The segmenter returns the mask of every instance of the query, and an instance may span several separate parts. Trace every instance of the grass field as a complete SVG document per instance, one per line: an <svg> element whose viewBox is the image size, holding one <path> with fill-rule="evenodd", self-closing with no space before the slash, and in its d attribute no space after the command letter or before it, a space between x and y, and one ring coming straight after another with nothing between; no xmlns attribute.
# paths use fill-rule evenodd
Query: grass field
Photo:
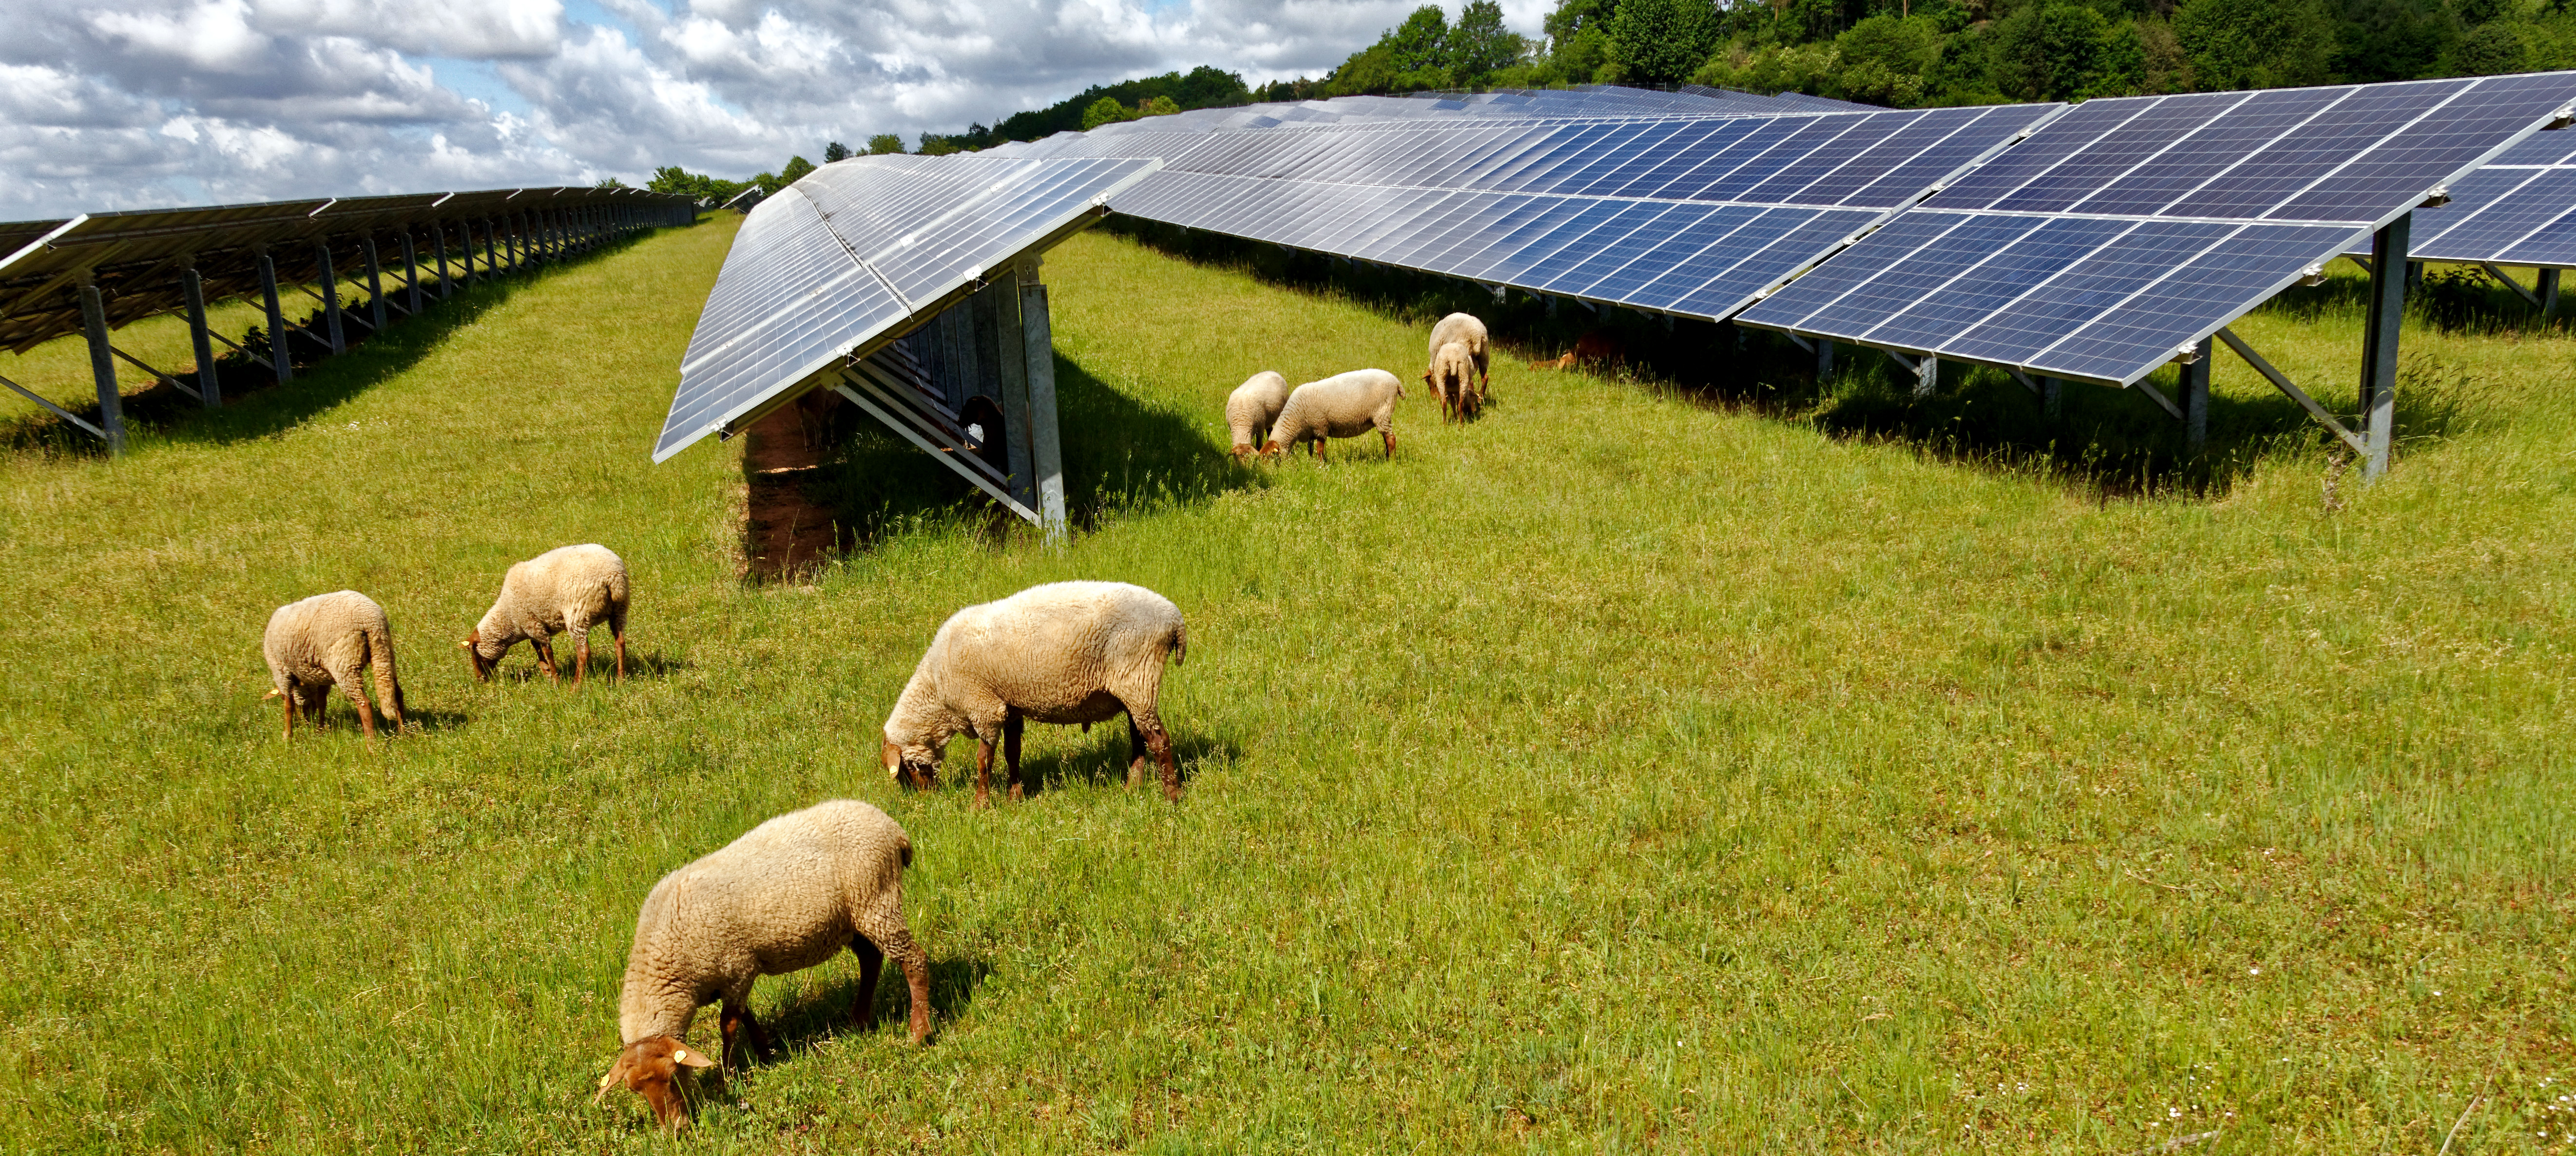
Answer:
<svg viewBox="0 0 2576 1156"><path fill-rule="evenodd" d="M2576 1127L2569 658L2576 594L2576 340L2479 326L2409 331L2416 431L2387 482L2323 503L2323 454L2223 355L2218 449L2239 462L2207 487L2110 485L2073 449L2013 452L2037 405L1993 379L1894 419L1876 371L1769 401L1527 369L1498 356L1493 410L1476 426L1441 428L1422 389L1401 404L1397 461L1347 441L1328 464L1241 471L1222 462L1224 395L1257 367L1302 380L1364 363L1417 373L1424 319L1091 233L1049 258L1074 490L1087 527L1061 555L948 500L930 465L866 438L847 457L840 499L867 525L867 548L792 584L740 582L737 450L710 442L656 467L647 453L734 218L726 215L454 304L221 414L142 433L124 461L32 454L0 460L0 758L18 813L0 837L0 1148L12 1151L2131 1151L2217 1129L2201 1152L2413 1152L2463 1152L2562 1152ZM914 836L909 918L934 960L933 1045L842 1028L852 961L762 983L758 1005L793 1044L786 1058L708 1087L691 1136L660 1139L631 1095L589 1102L616 1049L616 990L637 904L657 877L776 813L836 795L877 801ZM876 730L930 633L957 606L1070 576L1138 581L1184 608L1192 647L1164 692L1191 793L1180 807L1122 787L1123 732L1031 728L1032 799L972 813L961 743L936 794L897 793L876 766ZM582 540L610 544L636 573L635 678L574 693L534 680L524 647L483 687L454 650L513 560ZM271 607L346 586L388 607L420 732L367 752L349 713L282 744L258 646ZM2349 397L2359 325L2349 294L2316 291L2238 328L2330 403ZM2142 398L2084 394L2079 419L2149 431Z"/></svg>

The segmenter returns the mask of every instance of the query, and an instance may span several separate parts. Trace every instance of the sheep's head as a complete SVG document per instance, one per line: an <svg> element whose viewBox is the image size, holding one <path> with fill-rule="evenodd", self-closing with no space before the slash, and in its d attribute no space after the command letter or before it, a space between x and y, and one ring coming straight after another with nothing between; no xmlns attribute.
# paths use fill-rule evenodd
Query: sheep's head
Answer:
<svg viewBox="0 0 2576 1156"><path fill-rule="evenodd" d="M888 775L899 783L906 783L918 789L929 789L937 784L938 751L933 746L926 744L901 744L887 738L882 747L882 759Z"/></svg>
<svg viewBox="0 0 2576 1156"><path fill-rule="evenodd" d="M676 1130L688 1125L683 1099L677 1084L681 1067L705 1069L714 1066L714 1061L699 1051L691 1049L673 1037L657 1036L641 1039L625 1046L613 1067L600 1080L593 1102L597 1102L613 1084L622 1083L629 1089L643 1096L664 1128Z"/></svg>
<svg viewBox="0 0 2576 1156"><path fill-rule="evenodd" d="M484 648L478 629L469 632L467 637L459 643L460 648L466 652L472 673L477 682L488 682L491 673L497 662L497 656L487 657L483 652Z"/></svg>

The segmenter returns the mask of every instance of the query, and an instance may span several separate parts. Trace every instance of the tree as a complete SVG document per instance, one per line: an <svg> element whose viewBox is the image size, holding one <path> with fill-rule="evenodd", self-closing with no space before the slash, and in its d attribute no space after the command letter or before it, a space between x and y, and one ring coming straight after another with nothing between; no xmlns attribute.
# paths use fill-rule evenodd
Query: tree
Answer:
<svg viewBox="0 0 2576 1156"><path fill-rule="evenodd" d="M847 146L837 141L828 142L824 152L824 163L828 164L847 159L852 155L852 150Z"/></svg>
<svg viewBox="0 0 2576 1156"><path fill-rule="evenodd" d="M2335 46L2332 25L2318 0L2184 0L2171 19L2174 31L2190 59L2195 87L2205 91L2301 86L2326 83Z"/></svg>
<svg viewBox="0 0 2576 1156"><path fill-rule="evenodd" d="M2144 58L2133 22L2108 20L2093 8L2059 0L2023 9L1995 23L1991 50L1993 79L2007 96L2030 101L2079 99L2137 92L2143 81Z"/></svg>
<svg viewBox="0 0 2576 1156"><path fill-rule="evenodd" d="M905 151L902 138L897 134L888 133L871 136L867 142L868 155L890 155L901 154Z"/></svg>
<svg viewBox="0 0 2576 1156"><path fill-rule="evenodd" d="M656 169L653 177L645 186L650 192L690 197L694 199L711 198L719 203L729 200L752 182L723 180L700 174L690 173L677 166L664 166Z"/></svg>
<svg viewBox="0 0 2576 1156"><path fill-rule="evenodd" d="M1176 102L1169 96L1156 96L1148 100L1140 103L1135 114L1136 118L1170 115L1176 114L1182 111Z"/></svg>
<svg viewBox="0 0 2576 1156"><path fill-rule="evenodd" d="M1708 0L1621 0L1608 32L1622 76L1629 81L1669 85L1687 80L1715 51L1718 29L1715 11Z"/></svg>
<svg viewBox="0 0 2576 1156"><path fill-rule="evenodd" d="M1411 73L1447 72L1449 31L1443 11L1437 6L1425 5L1415 9L1404 22L1385 35L1380 41L1388 50L1390 64L1399 75Z"/></svg>
<svg viewBox="0 0 2576 1156"><path fill-rule="evenodd" d="M1846 98L1893 107L1911 107L1920 101L1924 91L1924 75L1940 61L1943 33L1934 18L1883 14L1861 20L1835 40L1840 72L1839 85Z"/></svg>
<svg viewBox="0 0 2576 1156"><path fill-rule="evenodd" d="M802 156L793 156L779 172L777 180L782 185L791 184L814 171L816 166Z"/></svg>
<svg viewBox="0 0 2576 1156"><path fill-rule="evenodd" d="M2452 54L2451 71L2458 75L2475 76L2498 75L2522 71L2528 51L2517 29L2504 22L2492 22L2474 26L2460 38Z"/></svg>
<svg viewBox="0 0 2576 1156"><path fill-rule="evenodd" d="M1135 119L1136 114L1119 103L1116 99L1104 96L1084 110L1081 121L1081 131L1088 132L1105 124L1114 123Z"/></svg>
<svg viewBox="0 0 2576 1156"><path fill-rule="evenodd" d="M1493 74L1518 62L1527 49L1525 39L1504 27L1502 10L1496 0L1468 0L1457 24L1447 35L1447 61L1453 83L1463 87L1475 87Z"/></svg>
<svg viewBox="0 0 2576 1156"><path fill-rule="evenodd" d="M2340 81L2359 83L2415 79L2434 74L2437 62L2449 52L2458 35L2453 24L2436 0L2344 0L2338 14L2336 48L2330 66Z"/></svg>

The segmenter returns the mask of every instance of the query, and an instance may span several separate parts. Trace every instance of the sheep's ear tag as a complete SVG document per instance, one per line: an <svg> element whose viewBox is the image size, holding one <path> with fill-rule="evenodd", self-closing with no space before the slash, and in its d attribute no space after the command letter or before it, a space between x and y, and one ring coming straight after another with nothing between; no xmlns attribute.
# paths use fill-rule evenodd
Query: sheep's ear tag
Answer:
<svg viewBox="0 0 2576 1156"><path fill-rule="evenodd" d="M674 1059L679 1062L690 1067L703 1069L714 1066L714 1062L701 1053L695 1053L683 1048L675 1051Z"/></svg>

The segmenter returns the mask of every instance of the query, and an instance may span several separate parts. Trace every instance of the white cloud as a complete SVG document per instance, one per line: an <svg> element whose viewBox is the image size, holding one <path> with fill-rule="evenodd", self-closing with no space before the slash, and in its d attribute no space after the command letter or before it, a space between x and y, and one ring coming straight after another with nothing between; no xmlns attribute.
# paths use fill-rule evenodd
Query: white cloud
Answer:
<svg viewBox="0 0 2576 1156"><path fill-rule="evenodd" d="M13 0L10 36L0 39L0 216L34 216L164 204L643 178L663 163L740 178L878 132L952 131L1058 101L1090 85L1211 63L1252 80L1319 74L1396 22L1419 0L883 0L596 0L608 25L570 20L560 0ZM1513 23L1531 33L1550 0L1507 0Z"/></svg>

